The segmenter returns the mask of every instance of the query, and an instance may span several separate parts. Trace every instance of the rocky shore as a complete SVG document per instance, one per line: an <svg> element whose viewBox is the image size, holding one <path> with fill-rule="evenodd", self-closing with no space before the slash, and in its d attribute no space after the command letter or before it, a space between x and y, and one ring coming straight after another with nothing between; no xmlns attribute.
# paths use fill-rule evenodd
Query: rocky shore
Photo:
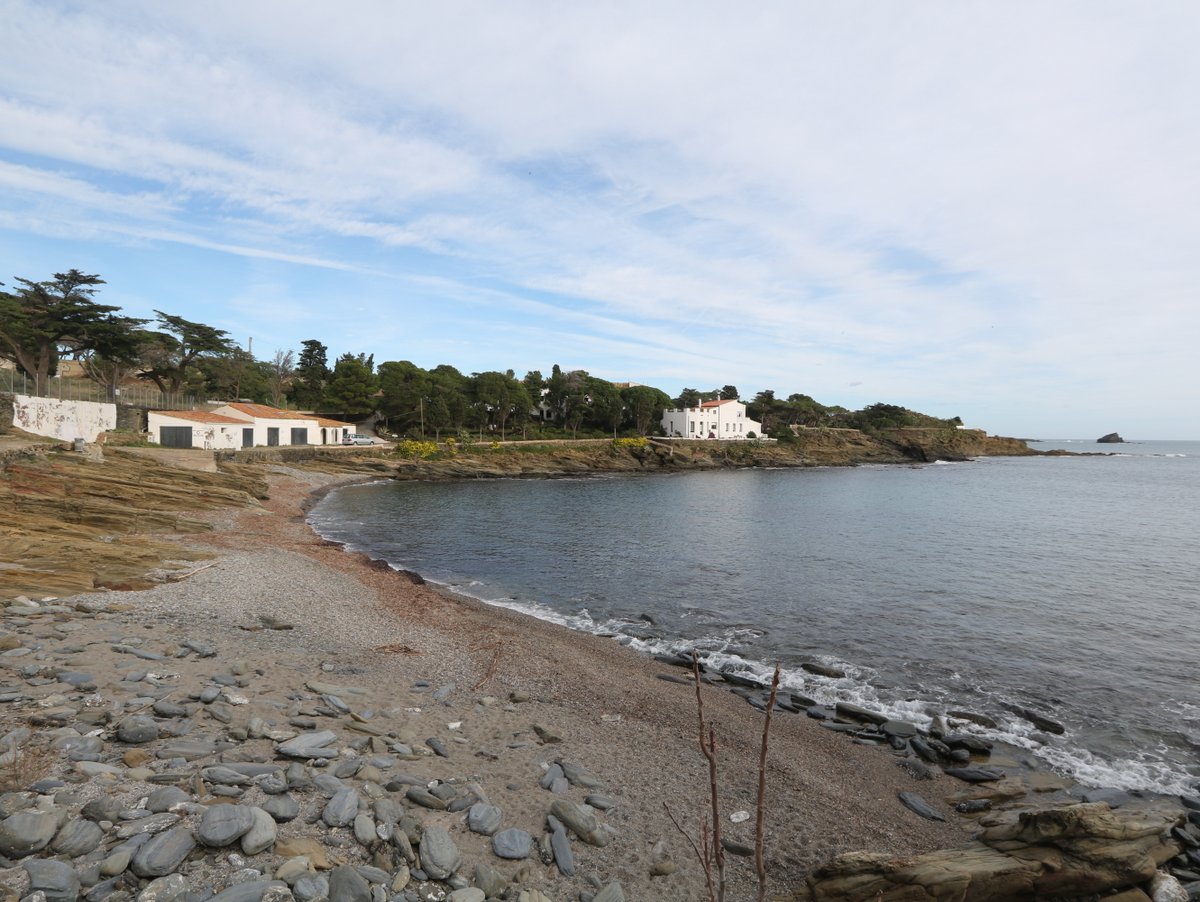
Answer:
<svg viewBox="0 0 1200 902"><path fill-rule="evenodd" d="M12 899L57 902L324 900L685 900L705 898L703 874L672 816L695 834L707 807L707 772L696 742L695 686L676 662L648 660L614 643L445 594L314 537L302 519L306 498L347 478L322 462L305 471L269 465L183 479L170 508L187 527L154 537L164 555L152 588L13 598L0 613L0 884ZM826 710L788 692L774 721L767 775L766 852L771 899L906 899L1167 898L1186 889L1157 871L1166 864L1188 881L1200 863L1200 814L1173 801L1086 795L969 736L955 717L931 736L848 705ZM704 704L717 734L732 900L754 899L753 815L763 688L710 674ZM101 485L59 460L7 483L10 499L32 503L50 493L54 466L76 485ZM114 500L162 475L152 467L132 480L124 465L90 474L107 480ZM137 534L112 528L88 536L89 543L138 547ZM378 473L379 462L364 458L359 474Z"/></svg>

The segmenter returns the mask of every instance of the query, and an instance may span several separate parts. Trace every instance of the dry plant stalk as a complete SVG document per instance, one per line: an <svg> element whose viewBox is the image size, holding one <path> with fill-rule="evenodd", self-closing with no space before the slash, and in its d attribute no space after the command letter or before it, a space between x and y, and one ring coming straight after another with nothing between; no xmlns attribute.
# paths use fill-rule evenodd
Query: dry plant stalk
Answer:
<svg viewBox="0 0 1200 902"><path fill-rule="evenodd" d="M494 677L501 654L504 650L505 644L501 642L494 642L489 644L473 646L470 651L494 650L494 654L484 674L476 684L472 687L472 691L477 691L485 685Z"/></svg>
<svg viewBox="0 0 1200 902"><path fill-rule="evenodd" d="M701 819L699 845L681 825L664 801L664 808L673 824L688 842L701 866L704 874L709 902L724 902L727 888L724 848L721 843L718 769L717 765L715 731L705 718L700 676L698 654L692 651L692 666L697 704L699 744L709 768L709 784L712 824L711 833L707 816ZM766 763L768 754L771 717L776 702L782 668L777 664L774 671L764 722L758 768L754 857L758 887L757 902L765 902L767 872L764 854Z"/></svg>
<svg viewBox="0 0 1200 902"><path fill-rule="evenodd" d="M4 756L6 760L0 767L0 792L19 792L27 790L29 785L46 776L50 773L53 763L53 757L47 747L42 745L26 745L5 750Z"/></svg>
<svg viewBox="0 0 1200 902"><path fill-rule="evenodd" d="M709 785L712 819L712 833L711 840L705 843L706 850L712 854L706 856L706 866L710 871L715 862L718 882L716 902L724 902L726 886L725 863L724 849L721 843L721 828L719 802L719 785L716 753L715 730L708 724L708 734L706 742L705 730L706 724L702 697L698 655L693 649L692 658L699 726L699 741L701 750L708 763L709 771Z"/></svg>
<svg viewBox="0 0 1200 902"><path fill-rule="evenodd" d="M767 873L764 857L764 820L766 773L766 766L769 743L769 736L772 714L775 704L780 681L781 669L777 662L774 672L764 721L758 771L758 784L756 804L756 824L754 853L756 875L758 879L758 902L765 902Z"/></svg>

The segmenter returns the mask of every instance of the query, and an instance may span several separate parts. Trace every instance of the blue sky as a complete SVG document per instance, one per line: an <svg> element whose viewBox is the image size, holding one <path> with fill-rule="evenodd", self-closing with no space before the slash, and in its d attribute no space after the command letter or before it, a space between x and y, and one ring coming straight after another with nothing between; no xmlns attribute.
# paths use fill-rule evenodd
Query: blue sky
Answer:
<svg viewBox="0 0 1200 902"><path fill-rule="evenodd" d="M737 385L745 397L767 387L853 408L884 400L1015 436L1200 438L1195 382L1200 291L1200 104L1200 11L1191 3L656 3L404 3L364 0L333 6L247 0L191 3L0 1L0 281L78 268L107 279L101 298L139 316L158 308L221 327L262 358L317 337L331 349L465 370L583 368L605 378L677 390Z"/></svg>

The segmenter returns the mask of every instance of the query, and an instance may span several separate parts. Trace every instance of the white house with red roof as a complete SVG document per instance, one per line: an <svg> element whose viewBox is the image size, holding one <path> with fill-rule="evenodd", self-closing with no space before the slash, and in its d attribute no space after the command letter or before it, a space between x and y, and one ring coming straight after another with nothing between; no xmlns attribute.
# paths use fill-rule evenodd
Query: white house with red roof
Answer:
<svg viewBox="0 0 1200 902"><path fill-rule="evenodd" d="M696 407L664 410L662 422L663 431L669 437L709 440L744 440L763 436L761 423L751 420L746 413L746 405L737 399L707 401Z"/></svg>
<svg viewBox="0 0 1200 902"><path fill-rule="evenodd" d="M197 448L223 450L261 446L324 445L338 445L355 430L355 425L299 412L283 410L267 405L237 402L202 411L149 411L148 426L151 441L168 447Z"/></svg>

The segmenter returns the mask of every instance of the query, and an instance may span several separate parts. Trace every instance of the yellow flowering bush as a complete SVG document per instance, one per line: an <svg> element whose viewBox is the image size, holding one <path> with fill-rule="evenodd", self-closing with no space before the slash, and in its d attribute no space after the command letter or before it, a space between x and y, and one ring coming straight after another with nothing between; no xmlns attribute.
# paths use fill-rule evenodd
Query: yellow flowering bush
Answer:
<svg viewBox="0 0 1200 902"><path fill-rule="evenodd" d="M650 443L647 437L624 437L614 439L613 444L614 448L621 449L638 449L647 447Z"/></svg>
<svg viewBox="0 0 1200 902"><path fill-rule="evenodd" d="M411 458L430 458L438 452L438 446L435 442L406 439L396 444L396 453L401 456Z"/></svg>

